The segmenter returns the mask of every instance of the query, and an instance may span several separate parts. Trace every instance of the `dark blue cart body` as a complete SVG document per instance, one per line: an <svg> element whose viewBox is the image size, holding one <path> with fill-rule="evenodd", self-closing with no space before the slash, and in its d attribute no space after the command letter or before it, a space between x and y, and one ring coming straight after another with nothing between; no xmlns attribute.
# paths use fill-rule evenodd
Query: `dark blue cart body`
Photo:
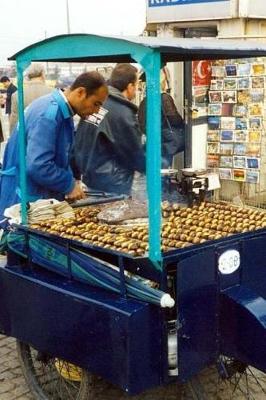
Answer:
<svg viewBox="0 0 266 400"><path fill-rule="evenodd" d="M81 366L115 384L132 394L169 382L167 352L167 313L154 305L120 296L67 278L25 261L10 252L7 266L2 265L0 272L0 328L2 332L29 344L39 350ZM197 246L168 253L164 258L165 270L175 280L176 298L176 314L178 321L178 380L184 382L201 370L216 361L219 353L234 357L266 372L266 352L265 348L266 328L266 232L262 230L257 232L243 234ZM241 260L240 269L229 275L220 275L217 264L219 255L229 249L237 249L240 253ZM148 276L163 282L165 277L151 274L148 260L123 257L124 265L130 270L135 270L141 266ZM111 257L113 262L117 254L106 251L105 258Z"/></svg>

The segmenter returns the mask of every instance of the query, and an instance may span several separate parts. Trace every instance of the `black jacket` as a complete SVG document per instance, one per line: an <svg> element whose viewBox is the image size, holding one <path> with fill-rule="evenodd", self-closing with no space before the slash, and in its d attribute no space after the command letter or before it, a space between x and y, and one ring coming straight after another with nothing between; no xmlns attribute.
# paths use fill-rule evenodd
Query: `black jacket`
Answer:
<svg viewBox="0 0 266 400"><path fill-rule="evenodd" d="M6 114L11 114L11 97L13 93L17 91L17 87L13 84L11 82L7 89L6 96Z"/></svg>
<svg viewBox="0 0 266 400"><path fill-rule="evenodd" d="M185 129L184 122L181 116L178 112L173 99L168 93L161 93L161 130L162 136L161 140L162 158L172 160L173 155L179 152L184 151L185 144L184 139L184 135ZM146 133L146 128L145 124L146 116L146 98L144 98L139 107L138 118L140 126L143 133Z"/></svg>
<svg viewBox="0 0 266 400"><path fill-rule="evenodd" d="M91 189L120 194L130 194L134 173L134 171L145 172L145 157L143 147L141 143L141 134L137 120L137 107L123 96L119 90L109 86L109 96L103 107L108 111L98 126L83 120L79 124L75 138L74 151L75 164L82 175L84 183Z"/></svg>

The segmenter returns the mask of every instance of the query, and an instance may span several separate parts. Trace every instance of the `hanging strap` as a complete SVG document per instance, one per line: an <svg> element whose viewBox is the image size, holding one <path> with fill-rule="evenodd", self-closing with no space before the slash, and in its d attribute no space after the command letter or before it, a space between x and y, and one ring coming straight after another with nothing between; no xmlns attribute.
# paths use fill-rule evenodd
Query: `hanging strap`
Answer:
<svg viewBox="0 0 266 400"><path fill-rule="evenodd" d="M161 106L163 115L166 120L166 122L170 131L173 131L172 127L168 118L165 111L164 107L163 96L160 98L162 99L161 102Z"/></svg>

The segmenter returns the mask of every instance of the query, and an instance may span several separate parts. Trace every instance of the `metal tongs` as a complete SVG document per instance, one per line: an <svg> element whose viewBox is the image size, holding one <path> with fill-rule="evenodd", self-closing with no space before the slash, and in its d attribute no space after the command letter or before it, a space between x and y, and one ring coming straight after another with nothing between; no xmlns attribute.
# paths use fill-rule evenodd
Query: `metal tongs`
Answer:
<svg viewBox="0 0 266 400"><path fill-rule="evenodd" d="M128 197L125 195L119 195L102 191L90 191L90 189L85 188L84 192L87 197L84 199L78 200L70 204L74 208L89 205L105 203L121 200L122 200Z"/></svg>
<svg viewBox="0 0 266 400"><path fill-rule="evenodd" d="M111 197L115 195L113 194L102 191L90 191L87 187L84 191L85 195L88 197Z"/></svg>

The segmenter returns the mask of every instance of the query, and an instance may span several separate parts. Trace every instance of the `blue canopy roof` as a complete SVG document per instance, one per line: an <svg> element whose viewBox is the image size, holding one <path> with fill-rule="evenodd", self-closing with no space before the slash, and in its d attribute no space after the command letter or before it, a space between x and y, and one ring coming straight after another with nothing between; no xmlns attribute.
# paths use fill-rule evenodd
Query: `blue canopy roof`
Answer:
<svg viewBox="0 0 266 400"><path fill-rule="evenodd" d="M144 54L155 49L160 52L162 61L186 61L200 59L244 58L249 57L266 56L266 45L258 41L244 41L212 39L201 39L146 37L126 37L104 36L88 34L72 34L70 35L61 35L46 39L26 47L9 58L9 60L24 59L29 59L32 61L51 61L92 62L96 61L101 62L134 62L134 50L138 52L142 50Z"/></svg>

